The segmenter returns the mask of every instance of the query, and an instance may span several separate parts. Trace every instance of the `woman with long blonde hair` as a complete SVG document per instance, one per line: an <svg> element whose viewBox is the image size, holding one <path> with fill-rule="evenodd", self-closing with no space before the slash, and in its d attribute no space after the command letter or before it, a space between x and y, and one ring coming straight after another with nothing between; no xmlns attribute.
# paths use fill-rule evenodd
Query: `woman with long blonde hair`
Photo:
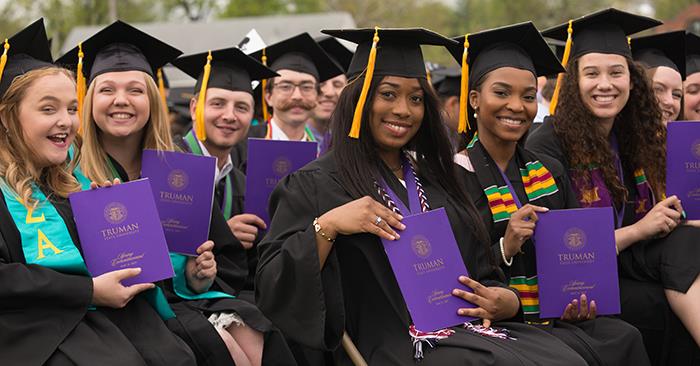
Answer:
<svg viewBox="0 0 700 366"><path fill-rule="evenodd" d="M115 179L130 181L140 177L142 150L175 151L169 130L165 107L155 80L159 68L179 55L180 51L123 22L117 21L101 31L64 56L63 60L76 59L82 48L88 85L82 110L83 143L80 158L80 169L89 181L108 185ZM272 344L280 344L282 352L274 349L266 356L284 360L280 355L289 355L289 363L293 362L284 340L253 304L234 298L244 283L247 272L247 256L242 244L233 236L220 210L212 208L209 239L197 248L198 257L191 257L170 253L176 277L160 283L176 316L168 321L168 326L192 346L200 365L230 365L233 360L236 365L259 365L263 363L263 333L274 332Z"/></svg>
<svg viewBox="0 0 700 366"><path fill-rule="evenodd" d="M78 130L77 103L73 73L53 65L42 19L26 28L7 41L11 46L7 63L1 72L0 99L0 222L0 324L4 324L0 337L4 363L15 365L95 365L194 365L195 360L189 348L170 332L153 308L138 294L152 288L154 284L141 284L125 287L119 281L139 274L140 268L112 271L92 279L86 268L67 196L81 188L67 164L68 152Z"/></svg>

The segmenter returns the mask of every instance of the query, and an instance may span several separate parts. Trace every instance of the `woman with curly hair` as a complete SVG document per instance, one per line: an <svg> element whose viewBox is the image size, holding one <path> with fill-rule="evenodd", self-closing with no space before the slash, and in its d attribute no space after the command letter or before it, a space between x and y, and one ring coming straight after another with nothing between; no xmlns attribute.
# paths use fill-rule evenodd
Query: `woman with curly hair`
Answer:
<svg viewBox="0 0 700 366"><path fill-rule="evenodd" d="M659 313L655 306L666 307L666 301L698 345L700 341L700 284L697 277L700 272L700 247L693 242L700 232L696 228L681 224L682 205L675 195L664 199L665 165L665 130L660 109L643 68L632 60L626 35L657 25L657 21L612 9L608 9L568 23L568 28L573 30L573 46L567 41L572 59L568 66L568 73L564 75L556 113L528 139L527 147L535 152L547 154L559 160L567 170L579 203L584 207L613 207L616 219L616 242L621 286L623 317L641 329L646 338L655 331L669 331L669 325L659 325ZM560 39L567 39L567 23L543 32L545 36ZM660 357L657 349L662 343L645 339L652 360ZM656 294L638 300L642 289L650 286L659 288Z"/></svg>

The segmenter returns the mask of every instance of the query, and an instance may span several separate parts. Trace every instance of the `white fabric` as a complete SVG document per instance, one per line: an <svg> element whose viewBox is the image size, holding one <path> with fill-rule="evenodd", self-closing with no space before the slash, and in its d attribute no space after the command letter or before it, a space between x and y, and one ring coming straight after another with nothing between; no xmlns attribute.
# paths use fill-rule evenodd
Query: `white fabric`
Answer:
<svg viewBox="0 0 700 366"><path fill-rule="evenodd" d="M270 125L272 126L272 139L274 140L285 141L290 141L290 139L278 125L275 119L271 117L271 121ZM310 141L310 140L307 135L306 131L305 130L303 137L298 141Z"/></svg>
<svg viewBox="0 0 700 366"><path fill-rule="evenodd" d="M232 325L241 326L245 326L245 323L239 315L235 313L230 313L223 312L219 313L213 313L207 320L218 330L227 329Z"/></svg>
<svg viewBox="0 0 700 366"><path fill-rule="evenodd" d="M230 154L227 154L227 160L222 169L219 169L218 163L218 159L217 157L216 172L216 178L215 185L217 184L229 174L233 168L232 160ZM210 157L212 156L208 151L204 144L198 139L196 140L200 146L204 155Z"/></svg>
<svg viewBox="0 0 700 366"><path fill-rule="evenodd" d="M456 153L453 158L454 162L462 167L468 171L473 172L475 172L474 168L468 156L462 153Z"/></svg>

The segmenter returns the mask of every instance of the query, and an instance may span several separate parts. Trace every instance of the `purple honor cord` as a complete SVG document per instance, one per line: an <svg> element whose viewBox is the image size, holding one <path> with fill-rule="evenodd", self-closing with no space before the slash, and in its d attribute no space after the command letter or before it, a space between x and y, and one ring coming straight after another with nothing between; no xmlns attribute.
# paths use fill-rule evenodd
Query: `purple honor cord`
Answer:
<svg viewBox="0 0 700 366"><path fill-rule="evenodd" d="M619 148L616 136L612 132L610 138L610 144L612 149L614 153L615 165L617 172L622 184L625 184L624 176L624 172L622 167L621 160L619 154ZM613 207L616 218L616 228L621 228L624 219L625 213L625 209L626 203L624 202L622 203L620 208L618 209L615 208L614 202L610 202Z"/></svg>

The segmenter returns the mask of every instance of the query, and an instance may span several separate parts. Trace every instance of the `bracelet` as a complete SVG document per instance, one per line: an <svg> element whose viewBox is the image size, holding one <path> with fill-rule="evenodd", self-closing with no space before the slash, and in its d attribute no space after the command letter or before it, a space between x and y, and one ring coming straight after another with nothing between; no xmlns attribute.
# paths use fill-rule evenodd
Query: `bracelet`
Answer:
<svg viewBox="0 0 700 366"><path fill-rule="evenodd" d="M513 258L510 259L510 261L507 260L504 252L504 237L501 237L499 241L500 250L503 261L505 265L509 267L511 266L513 262Z"/></svg>
<svg viewBox="0 0 700 366"><path fill-rule="evenodd" d="M326 239L328 242L332 243L336 240L334 239L329 236L323 231L321 226L319 222L318 223L318 218L319 217L315 218L312 224L314 228L314 231L319 234L322 238Z"/></svg>

